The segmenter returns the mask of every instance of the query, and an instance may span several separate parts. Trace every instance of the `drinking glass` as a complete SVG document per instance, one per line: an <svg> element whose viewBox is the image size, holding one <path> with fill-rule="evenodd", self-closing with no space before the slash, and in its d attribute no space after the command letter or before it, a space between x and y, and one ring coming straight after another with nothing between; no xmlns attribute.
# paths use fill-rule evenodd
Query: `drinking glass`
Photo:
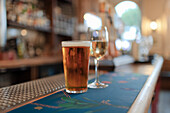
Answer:
<svg viewBox="0 0 170 113"><path fill-rule="evenodd" d="M104 88L108 86L107 84L102 83L99 81L98 68L99 63L98 61L104 56L105 56L106 53L108 49L108 43L109 39L108 38L108 34L107 27L105 26L101 26L100 28L96 30L90 30L92 29L88 28L88 39L90 39L92 43L92 46L90 48L90 55L93 59L94 57L95 71L95 81L87 86L90 88Z"/></svg>
<svg viewBox="0 0 170 113"><path fill-rule="evenodd" d="M87 91L88 80L89 66L90 50L91 42L89 41L63 41L62 43L63 61L64 68L65 82L66 92L71 93L82 93Z"/></svg>

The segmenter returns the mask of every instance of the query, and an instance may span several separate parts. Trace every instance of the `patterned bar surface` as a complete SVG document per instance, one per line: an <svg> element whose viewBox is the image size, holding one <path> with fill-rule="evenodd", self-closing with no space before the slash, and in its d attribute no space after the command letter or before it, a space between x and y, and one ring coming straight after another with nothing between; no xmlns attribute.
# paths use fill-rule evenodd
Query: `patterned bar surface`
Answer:
<svg viewBox="0 0 170 113"><path fill-rule="evenodd" d="M36 98L53 92L63 88L65 87L64 76L63 74L59 74L61 75L57 75L49 77L36 80L19 84L15 85L14 85L7 87L0 88L0 112L5 111L3 110L9 109L13 107L23 103L25 102Z"/></svg>
<svg viewBox="0 0 170 113"><path fill-rule="evenodd" d="M127 113L127 112L140 92L148 77L148 75L146 75L135 73L112 72L111 72L103 74L99 77L100 81L109 85L107 88L99 89L90 89L90 87L86 93L74 94L70 94L66 93L64 89L49 94L36 99L33 101L28 102L19 106L13 108L6 112L11 113L21 113L19 112L27 113L31 113L29 112L36 113L66 113L117 113ZM89 80L89 84L95 80L93 79Z"/></svg>

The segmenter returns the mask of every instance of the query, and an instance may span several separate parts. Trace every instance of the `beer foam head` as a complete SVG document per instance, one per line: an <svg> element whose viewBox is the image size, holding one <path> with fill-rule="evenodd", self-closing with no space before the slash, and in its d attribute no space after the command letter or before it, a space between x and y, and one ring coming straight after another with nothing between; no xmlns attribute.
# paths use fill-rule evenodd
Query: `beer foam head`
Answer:
<svg viewBox="0 0 170 113"><path fill-rule="evenodd" d="M91 42L89 41L62 41L62 47L90 47L91 46Z"/></svg>

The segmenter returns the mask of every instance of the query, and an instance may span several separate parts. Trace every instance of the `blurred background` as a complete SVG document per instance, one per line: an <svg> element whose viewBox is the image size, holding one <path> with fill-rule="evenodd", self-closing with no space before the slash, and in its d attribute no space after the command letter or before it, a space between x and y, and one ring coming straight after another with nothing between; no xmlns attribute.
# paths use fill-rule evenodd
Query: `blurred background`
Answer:
<svg viewBox="0 0 170 113"><path fill-rule="evenodd" d="M134 61L141 62L148 62L150 58L156 55L164 56L164 64L161 73L161 89L170 90L170 43L169 33L170 27L170 1L168 0L116 0L42 0L0 0L0 87L2 87L20 83L36 79L61 73L63 73L62 55L61 46L61 41L66 40L84 40L87 36L87 28L97 29L102 25L107 26L109 34L109 44L108 53L105 58L110 60L123 55L128 55L133 57Z"/></svg>
<svg viewBox="0 0 170 113"><path fill-rule="evenodd" d="M102 25L107 26L109 34L109 47L107 57L104 59L111 59L123 55L132 55L135 61L144 62L149 61L149 56L153 56L154 54L158 54L164 57L167 64L170 57L169 50L170 50L169 39L169 14L170 2L166 0L132 0L130 1L118 0L50 0L0 0L0 14L1 19L0 24L0 81L0 87L19 83L60 73L63 73L61 43L62 40L85 40L87 36L87 28L97 29ZM165 72L166 70L168 67L165 67Z"/></svg>

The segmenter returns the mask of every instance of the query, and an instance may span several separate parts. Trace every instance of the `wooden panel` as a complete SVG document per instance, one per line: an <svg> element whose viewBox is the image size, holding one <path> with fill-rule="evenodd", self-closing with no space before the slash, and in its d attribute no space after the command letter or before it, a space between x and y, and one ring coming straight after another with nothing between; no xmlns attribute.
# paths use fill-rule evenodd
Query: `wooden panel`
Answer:
<svg viewBox="0 0 170 113"><path fill-rule="evenodd" d="M162 71L170 71L170 60L165 60L163 64Z"/></svg>
<svg viewBox="0 0 170 113"><path fill-rule="evenodd" d="M34 66L32 67L31 68L31 80L34 80L38 78L38 67Z"/></svg>
<svg viewBox="0 0 170 113"><path fill-rule="evenodd" d="M60 62L62 62L62 57L60 56L55 56L51 57L42 57L30 58L26 59L12 60L6 60L0 61L0 69L7 68L16 68L30 66L35 66L48 64L52 64Z"/></svg>

